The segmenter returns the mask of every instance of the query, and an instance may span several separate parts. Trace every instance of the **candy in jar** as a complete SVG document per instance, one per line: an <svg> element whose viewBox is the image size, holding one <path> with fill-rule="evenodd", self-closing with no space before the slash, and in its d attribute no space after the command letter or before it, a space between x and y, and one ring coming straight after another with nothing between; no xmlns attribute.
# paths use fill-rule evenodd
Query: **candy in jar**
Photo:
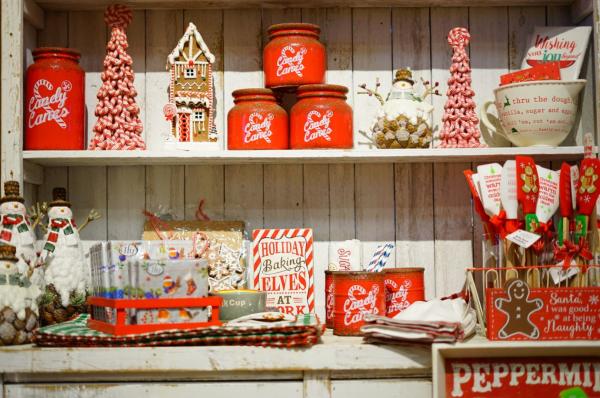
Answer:
<svg viewBox="0 0 600 398"><path fill-rule="evenodd" d="M263 65L265 76L265 87L297 86L307 84L317 84L325 82L326 60L325 47L319 40L320 28L316 25L305 23L285 23L270 26L267 31L270 39L263 52Z"/></svg>
<svg viewBox="0 0 600 398"><path fill-rule="evenodd" d="M353 120L352 109L346 102L347 87L338 85L316 84L300 86L297 91L298 102L291 108L290 145L292 149L338 148L343 149L349 149L353 147Z"/></svg>
<svg viewBox="0 0 600 398"><path fill-rule="evenodd" d="M235 105L229 112L227 117L228 127L228 149L232 150L239 149L288 149L289 145L288 122L288 114L276 101L275 95L272 90L263 88L249 88L237 90L232 93Z"/></svg>
<svg viewBox="0 0 600 398"><path fill-rule="evenodd" d="M84 149L85 138L84 125L85 118L84 101L85 73L79 65L80 54L73 49L61 48L39 48L33 51L34 63L28 67L26 75L25 130L24 149L29 150L80 150Z"/></svg>

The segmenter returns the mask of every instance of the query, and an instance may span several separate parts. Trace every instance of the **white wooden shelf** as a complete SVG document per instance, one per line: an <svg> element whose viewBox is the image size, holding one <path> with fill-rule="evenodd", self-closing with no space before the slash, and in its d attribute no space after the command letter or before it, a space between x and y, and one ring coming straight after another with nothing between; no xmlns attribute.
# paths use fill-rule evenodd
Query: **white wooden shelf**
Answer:
<svg viewBox="0 0 600 398"><path fill-rule="evenodd" d="M306 1L298 0L223 0L219 1L207 0L127 0L122 2L133 8L157 9L192 8L275 8L338 7L428 7L432 6L441 7L474 6L530 6L571 5L575 0L448 0L336 0L310 0ZM62 9L71 10L94 9L102 9L115 2L111 0L38 0L37 2L43 9Z"/></svg>
<svg viewBox="0 0 600 398"><path fill-rule="evenodd" d="M323 343L304 349L293 349L240 346L208 346L137 348L41 348L30 345L9 347L0 347L0 373L7 379L18 378L20 382L46 379L52 380L51 374L60 374L60 379L76 380L80 375L93 374L96 379L125 380L153 374L160 375L160 379L179 377L184 374L189 378L210 378L210 373L217 373L212 377L225 377L225 373L252 374L253 378L267 377L272 378L302 378L302 373L308 371L338 371L362 377L370 376L429 376L431 372L431 352L429 348L380 346L362 343L361 337L334 337L329 330L323 337Z"/></svg>
<svg viewBox="0 0 600 398"><path fill-rule="evenodd" d="M564 160L580 158L583 154L583 146L571 146L569 147L535 147L519 148L515 147L466 149L437 149L351 150L287 150L265 151L207 151L203 152L174 150L168 151L24 151L23 156L25 161L45 166L97 166L142 165L213 164L290 164L309 163L317 164L338 163L412 163L435 162L475 162L507 159L519 155L530 155L539 160Z"/></svg>

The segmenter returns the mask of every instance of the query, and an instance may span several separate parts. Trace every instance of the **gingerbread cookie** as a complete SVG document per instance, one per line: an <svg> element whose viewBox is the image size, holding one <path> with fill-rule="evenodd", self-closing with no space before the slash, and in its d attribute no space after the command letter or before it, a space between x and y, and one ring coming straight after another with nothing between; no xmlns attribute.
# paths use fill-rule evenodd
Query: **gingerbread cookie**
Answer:
<svg viewBox="0 0 600 398"><path fill-rule="evenodd" d="M507 282L505 289L507 293L508 299L497 298L494 303L495 307L506 315L507 319L504 325L498 333L498 337L502 339L507 339L517 334L521 334L532 339L536 339L540 336L540 332L537 326L531 322L530 318L532 314L542 309L543 305L542 299L529 299L530 290L528 285L523 281L515 279Z"/></svg>

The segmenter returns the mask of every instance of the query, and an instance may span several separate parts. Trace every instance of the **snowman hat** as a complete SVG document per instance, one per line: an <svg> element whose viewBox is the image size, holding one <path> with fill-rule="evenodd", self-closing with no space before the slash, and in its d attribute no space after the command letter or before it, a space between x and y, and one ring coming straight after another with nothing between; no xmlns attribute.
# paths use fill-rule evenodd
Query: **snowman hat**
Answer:
<svg viewBox="0 0 600 398"><path fill-rule="evenodd" d="M0 260L17 262L18 260L16 256L16 250L15 246L3 244L1 245L0 246Z"/></svg>
<svg viewBox="0 0 600 398"><path fill-rule="evenodd" d="M396 71L394 82L395 83L399 81L405 81L411 84L412 85L414 85L414 80L412 80L412 73L410 69L406 68L402 69L400 69Z"/></svg>
<svg viewBox="0 0 600 398"><path fill-rule="evenodd" d="M6 195L0 198L0 204L7 202L12 202L16 201L24 204L24 198L20 196L20 185L18 181L11 180L4 183L4 194Z"/></svg>
<svg viewBox="0 0 600 398"><path fill-rule="evenodd" d="M67 207L71 207L71 203L67 201L67 193L66 188L62 187L57 187L55 188L54 188L52 193L53 197L53 199L48 205L49 209L51 207L56 207L60 206Z"/></svg>

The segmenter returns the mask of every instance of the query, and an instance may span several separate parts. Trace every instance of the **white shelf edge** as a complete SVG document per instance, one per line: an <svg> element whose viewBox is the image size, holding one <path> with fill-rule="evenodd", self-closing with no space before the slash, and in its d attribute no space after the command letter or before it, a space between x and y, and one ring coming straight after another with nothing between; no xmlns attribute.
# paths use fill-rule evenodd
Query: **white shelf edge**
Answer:
<svg viewBox="0 0 600 398"><path fill-rule="evenodd" d="M0 374L90 373L115 375L120 372L153 373L160 372L164 374L182 372L191 373L210 372L260 372L321 371L378 372L428 375L431 371L431 353L428 348L382 346L362 344L362 338L333 336L329 330L323 337L323 342L308 348L298 348L294 349L242 346L141 347L95 348L41 348L29 345L25 346L0 347Z"/></svg>
<svg viewBox="0 0 600 398"><path fill-rule="evenodd" d="M515 147L464 149L395 149L389 150L369 149L339 150L287 150L265 151L184 151L180 150L158 151L23 151L23 157L25 161L44 166L91 166L181 164L245 164L260 163L264 164L307 163L408 163L431 162L466 162L508 159L518 155L529 155L541 160L564 159L576 159L583 156L583 146L570 146L568 147Z"/></svg>

